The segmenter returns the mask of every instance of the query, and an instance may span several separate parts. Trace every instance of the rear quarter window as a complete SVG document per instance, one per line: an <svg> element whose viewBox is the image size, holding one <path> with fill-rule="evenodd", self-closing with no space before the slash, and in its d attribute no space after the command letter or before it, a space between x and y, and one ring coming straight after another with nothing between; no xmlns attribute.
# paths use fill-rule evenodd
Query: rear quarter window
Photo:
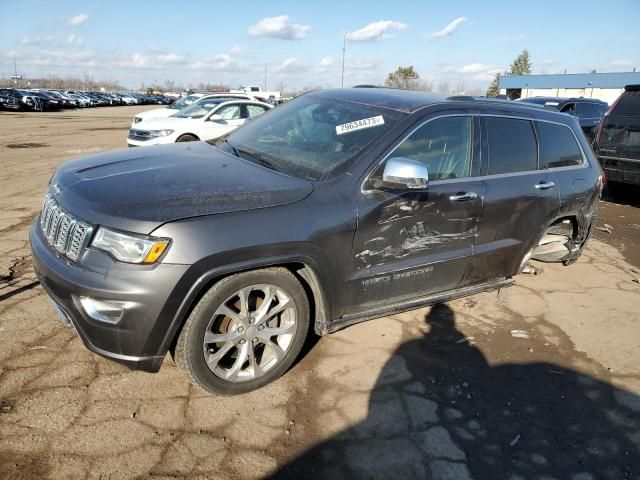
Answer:
<svg viewBox="0 0 640 480"><path fill-rule="evenodd" d="M568 127L561 125L544 122L536 122L540 147L540 168L542 169L563 167L579 165L583 163L583 159L581 151L574 135Z"/></svg>
<svg viewBox="0 0 640 480"><path fill-rule="evenodd" d="M532 121L526 120L497 117L487 117L486 122L488 149L488 175L522 172L527 171L537 170L537 144L533 128Z"/></svg>

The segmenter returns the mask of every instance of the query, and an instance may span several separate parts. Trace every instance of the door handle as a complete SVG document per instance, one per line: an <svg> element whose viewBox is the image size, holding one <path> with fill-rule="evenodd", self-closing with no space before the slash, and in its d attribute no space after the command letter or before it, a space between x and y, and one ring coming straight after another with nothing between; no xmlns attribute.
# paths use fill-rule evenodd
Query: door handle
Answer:
<svg viewBox="0 0 640 480"><path fill-rule="evenodd" d="M554 184L556 183L548 181L550 182L541 182L535 185L535 188L541 190L552 188L556 185Z"/></svg>
<svg viewBox="0 0 640 480"><path fill-rule="evenodd" d="M449 197L450 201L464 201L476 199L478 196L478 194L474 192L464 192L462 193L458 193Z"/></svg>

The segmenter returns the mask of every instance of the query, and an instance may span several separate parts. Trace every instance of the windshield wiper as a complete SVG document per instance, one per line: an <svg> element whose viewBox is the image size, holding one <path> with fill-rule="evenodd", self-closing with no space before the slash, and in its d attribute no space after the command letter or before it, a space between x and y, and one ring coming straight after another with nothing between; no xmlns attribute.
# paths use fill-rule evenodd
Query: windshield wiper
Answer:
<svg viewBox="0 0 640 480"><path fill-rule="evenodd" d="M246 155L257 161L264 166L271 169L275 171L280 171L280 169L270 161L258 152L251 151L244 149L238 149L232 146L230 147L239 154L235 155L243 158L241 154ZM225 143L229 143L225 141Z"/></svg>
<svg viewBox="0 0 640 480"><path fill-rule="evenodd" d="M228 143L228 139L225 138L223 144L227 145L231 150L231 152L234 156L239 157L241 156L235 146L233 146L229 141Z"/></svg>

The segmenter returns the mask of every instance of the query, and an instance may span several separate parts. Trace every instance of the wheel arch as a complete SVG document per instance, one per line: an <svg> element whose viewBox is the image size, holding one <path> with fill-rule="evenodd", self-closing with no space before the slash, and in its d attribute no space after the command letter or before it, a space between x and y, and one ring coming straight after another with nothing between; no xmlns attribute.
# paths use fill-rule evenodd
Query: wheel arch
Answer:
<svg viewBox="0 0 640 480"><path fill-rule="evenodd" d="M185 136L191 136L195 138L197 142L201 140L199 136L197 134L188 132L186 132L181 134L176 138L176 142L178 142L180 139L181 138Z"/></svg>
<svg viewBox="0 0 640 480"><path fill-rule="evenodd" d="M225 278L235 274L275 267L283 267L288 269L300 282L308 296L311 316L314 332L318 335L328 334L328 325L330 317L330 306L324 284L318 272L318 268L310 258L296 257L282 258L255 259L259 261L245 262L211 268L201 274L193 284L179 306L167 330L159 350L159 355L164 355L167 351L172 350L183 326L190 313L201 298L214 284Z"/></svg>

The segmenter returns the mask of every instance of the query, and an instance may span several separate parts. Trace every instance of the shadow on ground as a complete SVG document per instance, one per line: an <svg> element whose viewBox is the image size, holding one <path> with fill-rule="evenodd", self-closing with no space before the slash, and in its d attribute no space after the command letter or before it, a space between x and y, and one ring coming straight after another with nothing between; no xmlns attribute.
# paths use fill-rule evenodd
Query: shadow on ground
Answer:
<svg viewBox="0 0 640 480"><path fill-rule="evenodd" d="M456 327L453 311L447 305L436 305L425 318L431 329L423 339L411 341L401 346L384 368L370 397L368 416L364 421L314 447L283 467L270 478L276 479L323 478L342 479L362 478L501 479L524 479L537 478L567 480L640 479L640 417L637 409L639 397L577 372L546 363L489 365L480 350L469 344ZM404 362L412 376L397 377L398 363Z"/></svg>

